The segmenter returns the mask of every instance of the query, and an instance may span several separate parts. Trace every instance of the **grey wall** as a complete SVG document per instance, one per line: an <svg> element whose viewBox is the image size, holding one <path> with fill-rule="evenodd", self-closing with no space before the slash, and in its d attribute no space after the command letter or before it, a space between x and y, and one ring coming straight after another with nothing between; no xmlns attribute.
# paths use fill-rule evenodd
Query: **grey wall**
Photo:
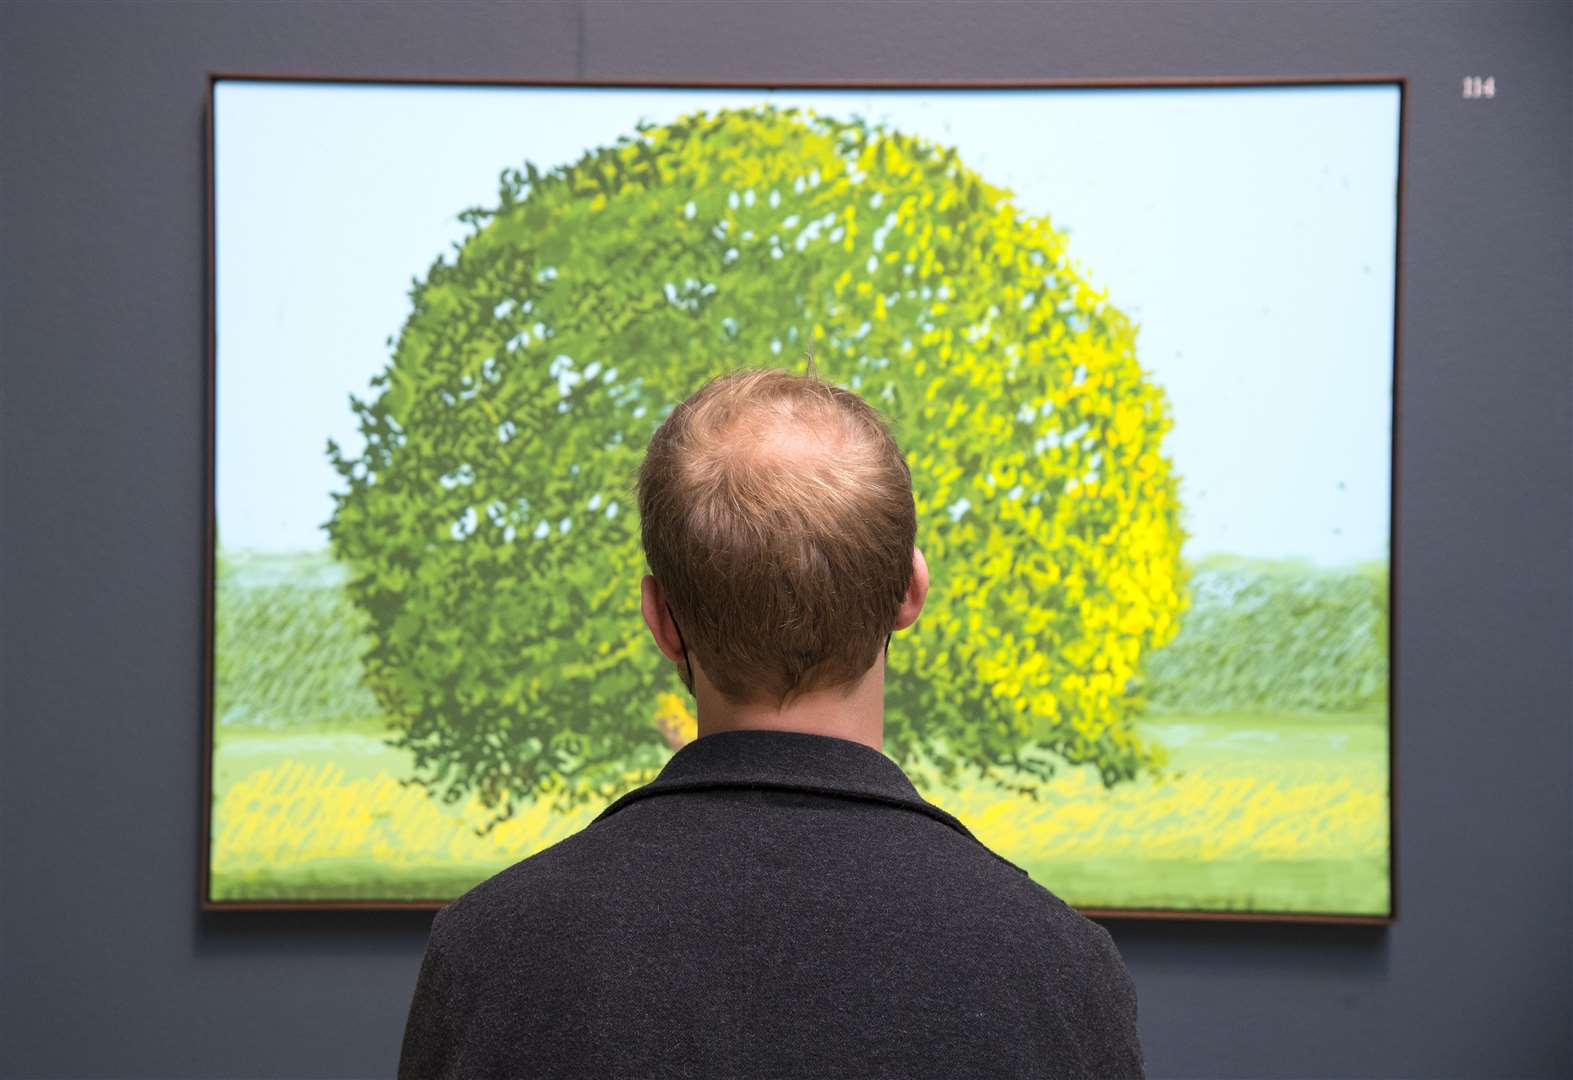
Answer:
<svg viewBox="0 0 1573 1080"><path fill-rule="evenodd" d="M634 3L11 4L0 9L0 203L3 684L0 808L0 1069L15 1076L383 1076L391 1072L429 915L197 913L200 777L205 305L202 110L207 70L382 76L769 78L917 78L1394 73L1410 76L1397 528L1399 921L1391 929L1121 922L1112 926L1139 986L1143 1032L1153 1076L1548 1076L1569 1074L1573 896L1570 717L1573 344L1570 340L1570 13L1566 3L1419 3L754 4ZM1462 100L1464 74L1495 75L1495 100Z"/></svg>

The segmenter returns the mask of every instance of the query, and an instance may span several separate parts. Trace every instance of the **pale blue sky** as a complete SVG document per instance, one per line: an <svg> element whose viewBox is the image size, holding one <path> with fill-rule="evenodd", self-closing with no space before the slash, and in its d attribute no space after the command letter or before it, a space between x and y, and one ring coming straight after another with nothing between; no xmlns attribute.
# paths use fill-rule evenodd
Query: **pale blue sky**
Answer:
<svg viewBox="0 0 1573 1080"><path fill-rule="evenodd" d="M348 402L384 364L408 309L410 285L471 231L455 217L464 208L495 204L500 170L529 161L548 169L631 131L641 117L661 122L698 108L777 102L866 117L958 147L963 162L1068 233L1071 257L1139 325L1139 362L1168 393L1176 420L1167 445L1181 474L1188 557L1217 552L1337 563L1388 557L1398 102L1396 86L975 91L763 91L383 86L226 82L216 89L217 369L217 519L225 547L320 550L338 481L323 452L328 436L353 452L362 446Z"/></svg>

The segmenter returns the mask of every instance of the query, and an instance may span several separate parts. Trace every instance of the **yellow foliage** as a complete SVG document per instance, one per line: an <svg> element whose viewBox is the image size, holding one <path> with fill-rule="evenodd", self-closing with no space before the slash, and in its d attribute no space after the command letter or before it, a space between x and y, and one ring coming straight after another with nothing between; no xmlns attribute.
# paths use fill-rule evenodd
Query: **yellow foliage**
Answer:
<svg viewBox="0 0 1573 1080"><path fill-rule="evenodd" d="M1043 802L1002 794L990 784L924 794L959 817L985 844L1014 861L1129 854L1156 858L1184 858L1202 861L1243 857L1316 859L1382 855L1388 847L1387 808L1380 784L1353 780L1333 765L1300 764L1260 769L1257 775L1239 775L1226 766L1191 768L1183 777L1154 782L1149 777L1107 791L1090 769L1068 771L1049 786Z"/></svg>
<svg viewBox="0 0 1573 1080"><path fill-rule="evenodd" d="M489 815L474 797L458 812L448 810L418 787L402 785L387 771L369 779L346 779L344 767L331 761L314 767L288 760L277 766L258 770L233 784L215 808L212 870L216 876L254 869L287 870L312 863L360 857L391 867L426 866L505 865L558 841L585 826L598 810L588 807L572 815L557 815L541 801L527 806L483 837L475 833Z"/></svg>
<svg viewBox="0 0 1573 1080"><path fill-rule="evenodd" d="M1109 790L1090 769L1063 770L1037 803L981 781L952 790L926 789L922 795L958 816L987 845L1014 862L1115 855L1203 861L1244 857L1316 859L1382 855L1389 841L1382 778L1374 772L1353 777L1333 763L1258 765L1247 775L1230 765L1192 767L1183 776L1156 781L1149 777ZM342 859L367 858L391 868L476 866L478 875L492 872L561 840L587 825L600 809L593 804L566 816L533 802L484 837L474 831L488 816L475 799L457 811L443 806L417 787L403 786L387 771L367 779L347 779L341 764L289 761L242 776L215 806L213 872L219 877L259 870L286 871ZM1052 712L1054 703L1040 696L1033 705ZM643 781L630 771L629 787Z"/></svg>

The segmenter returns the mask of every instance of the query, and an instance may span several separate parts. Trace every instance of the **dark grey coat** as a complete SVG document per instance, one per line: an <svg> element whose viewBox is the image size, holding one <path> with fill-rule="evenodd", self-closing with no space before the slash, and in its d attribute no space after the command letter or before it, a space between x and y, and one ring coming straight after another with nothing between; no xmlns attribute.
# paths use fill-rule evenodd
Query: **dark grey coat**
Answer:
<svg viewBox="0 0 1573 1080"><path fill-rule="evenodd" d="M414 995L402 1049L400 1080L454 1077L802 1078L1141 1077L1135 987L1109 934L977 840L955 817L921 798L899 765L869 746L829 736L752 730L710 733L679 750L655 780L616 799L585 829L497 874L437 913Z"/></svg>

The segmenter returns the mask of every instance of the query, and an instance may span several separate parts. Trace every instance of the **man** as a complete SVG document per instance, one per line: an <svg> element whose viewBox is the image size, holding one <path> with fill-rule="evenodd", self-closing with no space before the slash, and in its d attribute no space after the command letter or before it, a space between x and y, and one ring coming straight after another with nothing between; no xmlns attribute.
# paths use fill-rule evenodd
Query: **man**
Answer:
<svg viewBox="0 0 1573 1080"><path fill-rule="evenodd" d="M653 437L637 481L643 545L651 573L642 579L643 619L697 702L698 738L679 748L655 780L616 799L585 829L488 880L437 914L403 1038L400 1078L475 1077L1141 1077L1135 987L1109 934L978 841L952 815L922 799L900 767L882 752L883 690L890 635L914 624L928 595L928 568L918 548L909 468L879 415L858 396L808 375L751 368L712 381L672 412Z"/></svg>

